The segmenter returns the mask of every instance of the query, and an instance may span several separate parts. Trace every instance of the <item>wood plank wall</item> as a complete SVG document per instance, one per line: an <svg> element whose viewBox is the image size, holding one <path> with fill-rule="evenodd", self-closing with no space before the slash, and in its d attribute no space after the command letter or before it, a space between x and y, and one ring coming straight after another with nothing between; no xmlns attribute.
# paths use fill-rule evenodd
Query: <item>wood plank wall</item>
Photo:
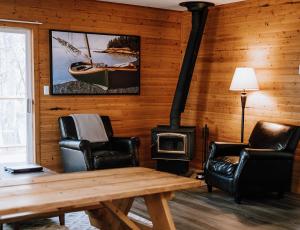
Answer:
<svg viewBox="0 0 300 230"><path fill-rule="evenodd" d="M34 31L35 53L35 78L37 150L37 158L40 163L55 170L61 171L61 161L58 146L59 135L57 121L57 117L73 113L99 113L111 116L115 135L128 136L135 135L141 138L140 158L142 165L153 166L150 156L150 129L158 124L168 124L169 112L190 27L190 15L186 13L132 6L107 3L90 0L0 0L0 18L42 21L44 25L32 26L6 23L1 25L30 27ZM256 121L262 119L296 124L300 125L299 77L298 68L300 57L300 32L299 1L291 0L248 0L248 1L216 7L210 11L186 109L182 121L183 125L197 125L197 152L191 166L198 168L202 167L202 149L201 128L207 123L211 132L210 140L221 140L238 141L240 130L240 99L238 93L233 93L228 90L235 66L254 66L262 90L249 95L246 114L246 138L248 137ZM49 85L49 42L48 29L74 30L78 31L133 34L141 36L141 96L43 96L43 85ZM300 193L300 152L298 148L294 170L293 191Z"/></svg>
<svg viewBox="0 0 300 230"><path fill-rule="evenodd" d="M150 129L158 124L168 124L170 106L177 80L181 59L181 52L180 48L181 40L181 13L172 11L100 2L93 0L0 0L0 18L8 18L43 22L43 25L33 26L37 31L34 42L39 50L35 56L35 66L38 70L35 81L37 87L36 93L37 137L37 159L43 165L57 171L61 171L61 160L58 145L59 135L57 117L73 113L97 113L111 116L114 131L116 136L137 136L141 138L140 159L142 165L154 166L150 156ZM49 42L48 29L54 29L80 31L141 35L141 96L43 96L43 85L49 85L50 74L49 57ZM29 27L24 24L11 24L7 23L1 25Z"/></svg>
<svg viewBox="0 0 300 230"><path fill-rule="evenodd" d="M229 87L236 66L247 66L255 68L261 90L249 94L246 109L245 140L247 140L253 127L258 120L265 120L300 125L300 77L298 71L300 60L300 1L280 0L251 0L222 6L218 6L210 11L203 40L189 97L187 109L184 117L187 124L197 122L198 130L206 123L210 127L211 140L230 141L240 141L240 121L241 113L239 93L230 92ZM295 161L293 176L293 191L300 193L300 149L298 144ZM182 46L184 47L189 29L190 16L185 14L182 25L183 40ZM198 150L196 158L193 163L197 167L201 167L201 140L198 139Z"/></svg>

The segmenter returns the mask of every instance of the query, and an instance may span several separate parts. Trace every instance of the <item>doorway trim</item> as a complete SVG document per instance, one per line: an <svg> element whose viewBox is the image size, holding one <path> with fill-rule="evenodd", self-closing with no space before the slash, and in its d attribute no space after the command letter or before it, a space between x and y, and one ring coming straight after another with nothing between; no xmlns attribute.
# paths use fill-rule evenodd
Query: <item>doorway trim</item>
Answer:
<svg viewBox="0 0 300 230"><path fill-rule="evenodd" d="M26 94L30 93L31 102L27 106L31 106L32 116L31 115L32 120L31 124L32 126L31 138L32 146L32 152L30 161L35 162L33 163L41 164L41 157L40 136L39 119L40 115L39 96L40 95L39 90L40 81L39 78L39 62L38 47L39 43L38 41L39 25L18 23L10 22L0 22L0 27L8 30L10 29L15 31L20 30L27 31L29 35L26 43L30 45L29 47L31 48L30 57L25 59L30 62L28 66L28 76L31 76L31 90Z"/></svg>

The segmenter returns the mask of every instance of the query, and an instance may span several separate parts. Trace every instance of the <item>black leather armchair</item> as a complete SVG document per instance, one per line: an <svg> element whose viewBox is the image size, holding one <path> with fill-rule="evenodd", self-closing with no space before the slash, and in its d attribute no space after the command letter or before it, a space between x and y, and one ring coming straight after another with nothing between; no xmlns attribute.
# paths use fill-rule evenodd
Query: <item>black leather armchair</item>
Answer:
<svg viewBox="0 0 300 230"><path fill-rule="evenodd" d="M101 116L104 127L109 140L108 142L98 142L92 143L87 140L78 140L76 128L73 118L70 116L59 117L59 122L61 137L59 144L62 156L64 171L67 172L83 171L99 169L115 168L135 166L138 166L138 153L139 139L135 137L114 137L110 120L108 116Z"/></svg>
<svg viewBox="0 0 300 230"><path fill-rule="evenodd" d="M277 192L281 198L286 191L290 191L294 153L297 147L300 135L300 128L295 126L259 121L254 128L247 144L240 143L212 142L210 146L210 152L209 157L205 165L205 179L210 193L212 190L212 186L217 187L234 195L236 203L240 203L243 194L251 192Z"/></svg>

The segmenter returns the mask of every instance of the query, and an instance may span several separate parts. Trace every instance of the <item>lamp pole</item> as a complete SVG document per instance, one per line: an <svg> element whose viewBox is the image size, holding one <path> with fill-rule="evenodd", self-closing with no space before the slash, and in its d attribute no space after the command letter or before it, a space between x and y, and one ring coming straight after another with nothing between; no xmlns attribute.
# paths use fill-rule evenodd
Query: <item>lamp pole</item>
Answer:
<svg viewBox="0 0 300 230"><path fill-rule="evenodd" d="M247 97L247 94L245 90L243 90L243 92L241 94L241 102L242 110L241 125L241 143L243 143L244 139L244 127L245 113L245 109Z"/></svg>

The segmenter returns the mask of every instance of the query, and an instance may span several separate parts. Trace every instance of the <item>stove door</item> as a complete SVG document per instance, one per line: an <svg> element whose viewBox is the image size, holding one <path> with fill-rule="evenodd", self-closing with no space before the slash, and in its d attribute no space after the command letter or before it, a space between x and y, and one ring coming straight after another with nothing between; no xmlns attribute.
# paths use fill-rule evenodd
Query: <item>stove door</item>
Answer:
<svg viewBox="0 0 300 230"><path fill-rule="evenodd" d="M176 133L158 133L157 136L157 153L161 153L178 154L187 154L187 136L186 134Z"/></svg>

